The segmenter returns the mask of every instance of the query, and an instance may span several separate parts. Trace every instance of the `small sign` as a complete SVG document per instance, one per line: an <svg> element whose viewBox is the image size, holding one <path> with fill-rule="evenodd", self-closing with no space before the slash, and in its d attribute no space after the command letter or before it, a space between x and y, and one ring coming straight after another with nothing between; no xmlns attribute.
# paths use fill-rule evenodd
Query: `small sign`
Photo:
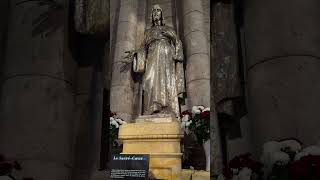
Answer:
<svg viewBox="0 0 320 180"><path fill-rule="evenodd" d="M113 155L111 160L110 173L110 178L113 179L134 180L148 180L149 164L149 155L135 154L121 154L119 155Z"/></svg>

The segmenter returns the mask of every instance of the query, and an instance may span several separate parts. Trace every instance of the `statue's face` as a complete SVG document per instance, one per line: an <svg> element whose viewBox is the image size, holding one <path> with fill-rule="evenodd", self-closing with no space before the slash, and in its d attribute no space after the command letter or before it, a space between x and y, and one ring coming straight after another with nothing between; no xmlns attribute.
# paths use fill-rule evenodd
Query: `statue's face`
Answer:
<svg viewBox="0 0 320 180"><path fill-rule="evenodd" d="M154 8L152 12L153 20L155 20L156 21L161 19L162 10L159 8Z"/></svg>

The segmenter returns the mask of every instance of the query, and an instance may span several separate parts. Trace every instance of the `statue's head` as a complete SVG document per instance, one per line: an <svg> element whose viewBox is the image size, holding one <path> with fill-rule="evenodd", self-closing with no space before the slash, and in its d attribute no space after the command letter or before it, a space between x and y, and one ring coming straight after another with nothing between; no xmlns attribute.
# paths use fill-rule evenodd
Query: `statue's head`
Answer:
<svg viewBox="0 0 320 180"><path fill-rule="evenodd" d="M162 11L163 12L161 8L158 4L155 4L152 9L151 16L152 20L152 24L154 27L155 23L155 22L159 21L160 23L160 25L164 25L164 21L163 23L164 20L163 15Z"/></svg>

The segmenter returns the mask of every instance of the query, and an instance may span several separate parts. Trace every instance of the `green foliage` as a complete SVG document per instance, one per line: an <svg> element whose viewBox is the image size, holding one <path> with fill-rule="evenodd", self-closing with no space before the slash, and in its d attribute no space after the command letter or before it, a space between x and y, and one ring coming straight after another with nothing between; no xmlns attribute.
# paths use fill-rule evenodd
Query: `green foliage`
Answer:
<svg viewBox="0 0 320 180"><path fill-rule="evenodd" d="M109 130L110 135L110 139L111 141L109 142L112 142L112 147L118 147L118 144L116 140L118 139L119 128L115 128L117 127L115 125L111 125L110 123L110 132Z"/></svg>
<svg viewBox="0 0 320 180"><path fill-rule="evenodd" d="M204 111L206 112L202 112L199 114L194 114L194 116L192 118L192 122L189 127L189 130L195 135L197 140L199 144L202 144L209 139L210 139L210 132L209 128L210 124L210 114L209 116L210 111Z"/></svg>

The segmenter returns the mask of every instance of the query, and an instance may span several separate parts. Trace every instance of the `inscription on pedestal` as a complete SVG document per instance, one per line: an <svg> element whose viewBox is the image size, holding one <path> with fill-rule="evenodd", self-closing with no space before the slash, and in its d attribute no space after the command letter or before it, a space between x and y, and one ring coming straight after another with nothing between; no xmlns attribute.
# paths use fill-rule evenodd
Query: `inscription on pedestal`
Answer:
<svg viewBox="0 0 320 180"><path fill-rule="evenodd" d="M123 154L121 155L113 155L111 162L110 178L113 179L134 180L147 180L148 178L149 166L149 155L133 154Z"/></svg>

